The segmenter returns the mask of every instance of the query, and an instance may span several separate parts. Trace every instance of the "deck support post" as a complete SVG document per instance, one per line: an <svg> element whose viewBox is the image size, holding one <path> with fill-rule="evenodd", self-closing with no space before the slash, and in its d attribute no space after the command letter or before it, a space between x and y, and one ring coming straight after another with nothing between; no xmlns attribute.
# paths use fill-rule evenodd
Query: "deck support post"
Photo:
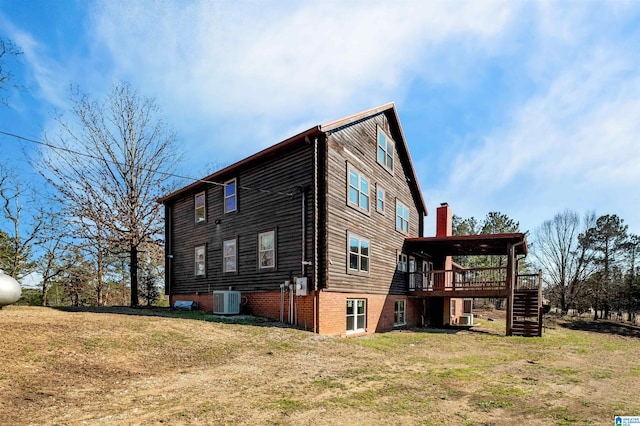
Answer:
<svg viewBox="0 0 640 426"><path fill-rule="evenodd" d="M515 252L513 244L508 244L507 269L507 274L506 278L508 291L506 307L506 335L511 337L512 333L513 317L514 281L515 276L514 271L514 264Z"/></svg>

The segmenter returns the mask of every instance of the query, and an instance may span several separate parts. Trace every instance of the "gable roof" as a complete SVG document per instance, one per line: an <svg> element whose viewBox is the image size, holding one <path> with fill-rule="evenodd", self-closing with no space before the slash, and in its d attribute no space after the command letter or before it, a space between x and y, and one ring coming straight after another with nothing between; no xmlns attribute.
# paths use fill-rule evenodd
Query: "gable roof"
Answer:
<svg viewBox="0 0 640 426"><path fill-rule="evenodd" d="M417 206L425 217L428 213L427 208L420 187L405 137L394 102L391 102L375 107L335 120L323 124L317 127L323 132L331 132L342 127L346 126L375 115L382 113L386 114L392 133L392 137L395 143L396 151L404 163L407 174L406 178Z"/></svg>
<svg viewBox="0 0 640 426"><path fill-rule="evenodd" d="M257 153L243 159L208 176L162 197L156 201L163 203L203 185L207 183L224 181L226 177L230 177L240 169L265 160L296 145L309 142L311 137L334 131L340 128L381 113L386 113L392 132L392 137L396 145L396 151L405 165L408 183L417 206L426 217L427 210L418 181L394 102L390 102L385 104L356 113L345 117L318 125L282 141Z"/></svg>

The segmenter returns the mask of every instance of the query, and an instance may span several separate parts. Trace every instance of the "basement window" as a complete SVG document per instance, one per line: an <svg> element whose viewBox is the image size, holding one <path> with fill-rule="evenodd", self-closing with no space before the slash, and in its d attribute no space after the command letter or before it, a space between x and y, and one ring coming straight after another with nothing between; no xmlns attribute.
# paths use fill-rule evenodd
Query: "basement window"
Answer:
<svg viewBox="0 0 640 426"><path fill-rule="evenodd" d="M366 299L346 299L346 334L361 332L366 332Z"/></svg>
<svg viewBox="0 0 640 426"><path fill-rule="evenodd" d="M394 304L394 326L401 326L406 325L406 300L396 300Z"/></svg>

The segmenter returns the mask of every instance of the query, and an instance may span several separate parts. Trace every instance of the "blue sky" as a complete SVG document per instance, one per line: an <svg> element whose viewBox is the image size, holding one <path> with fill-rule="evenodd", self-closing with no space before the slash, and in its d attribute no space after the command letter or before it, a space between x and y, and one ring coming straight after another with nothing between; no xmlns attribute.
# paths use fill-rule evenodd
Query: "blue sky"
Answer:
<svg viewBox="0 0 640 426"><path fill-rule="evenodd" d="M555 2L497 1L348 1L254 1L142 1L36 1L0 0L0 37L12 39L25 52L14 72L27 90L11 93L11 108L0 107L0 130L38 139L52 126L52 113L66 110L70 82L99 97L118 80L127 80L144 95L155 98L186 151L182 172L199 176L212 164L227 165L309 127L391 101L395 101L428 208L427 235L433 234L436 206L446 200L457 215L483 217L490 211L503 211L530 231L563 209L620 215L636 235L640 229L640 1L559 1ZM34 147L0 136L2 159L20 169L25 179L36 178L24 156Z"/></svg>

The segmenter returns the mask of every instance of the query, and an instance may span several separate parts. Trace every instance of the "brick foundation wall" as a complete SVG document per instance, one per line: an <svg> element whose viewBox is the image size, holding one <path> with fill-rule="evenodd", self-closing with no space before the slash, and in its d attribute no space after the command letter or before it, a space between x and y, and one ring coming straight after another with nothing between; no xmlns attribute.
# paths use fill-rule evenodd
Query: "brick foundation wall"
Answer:
<svg viewBox="0 0 640 426"><path fill-rule="evenodd" d="M394 307L396 300L406 300L406 327L412 327L422 324L423 305L422 300L401 296L330 292L318 291L318 304L320 315L317 333L325 335L346 336L346 299L365 299L367 303L366 334L389 331L394 330ZM241 292L241 313L263 317L279 321L280 317L281 297L281 292ZM294 325L306 330L314 331L314 293L310 292L308 296L294 296ZM185 300L197 302L200 310L212 312L213 308L213 294L203 294L199 295L170 295L171 306L178 300ZM285 291L283 309L284 323L290 323L290 293Z"/></svg>
<svg viewBox="0 0 640 426"><path fill-rule="evenodd" d="M325 335L335 335L346 336L346 299L363 299L367 300L366 315L366 332L361 334L369 334L380 332L390 331L394 329L394 309L396 300L406 300L406 327L412 327L421 324L421 317L423 310L422 301L399 295L381 295L329 292L319 292L319 306L320 310L319 333ZM348 334L350 336L359 334Z"/></svg>
<svg viewBox="0 0 640 426"><path fill-rule="evenodd" d="M279 292L241 292L241 314L248 314L280 321L281 298L281 293ZM303 329L313 331L313 291L307 296L294 296L294 324ZM213 312L213 294L192 295L170 295L170 303L172 307L177 300L195 301L201 311ZM290 323L290 293L285 291L283 309L284 323Z"/></svg>

